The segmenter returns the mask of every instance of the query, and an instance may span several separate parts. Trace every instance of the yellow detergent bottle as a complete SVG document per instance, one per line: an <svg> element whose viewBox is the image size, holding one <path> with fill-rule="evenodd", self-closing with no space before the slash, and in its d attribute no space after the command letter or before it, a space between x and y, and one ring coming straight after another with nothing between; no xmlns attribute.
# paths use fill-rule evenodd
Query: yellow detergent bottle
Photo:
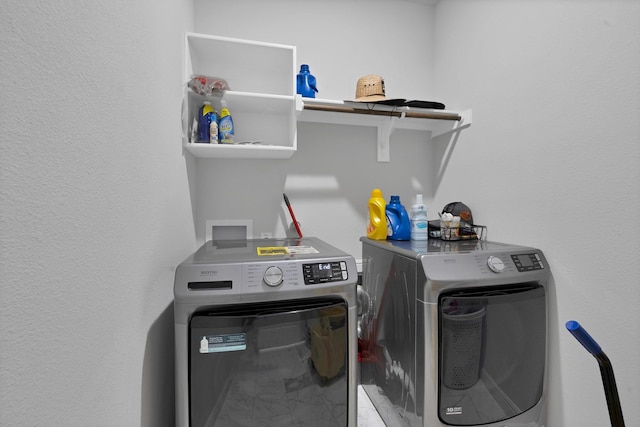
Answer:
<svg viewBox="0 0 640 427"><path fill-rule="evenodd" d="M221 98L221 106L220 117L218 125L218 129L219 135L218 142L224 144L234 144L234 132L235 132L233 120L229 109L224 98Z"/></svg>
<svg viewBox="0 0 640 427"><path fill-rule="evenodd" d="M376 240L386 240L387 235L386 204L381 190L376 188L372 191L371 196L368 202L368 216L367 237Z"/></svg>

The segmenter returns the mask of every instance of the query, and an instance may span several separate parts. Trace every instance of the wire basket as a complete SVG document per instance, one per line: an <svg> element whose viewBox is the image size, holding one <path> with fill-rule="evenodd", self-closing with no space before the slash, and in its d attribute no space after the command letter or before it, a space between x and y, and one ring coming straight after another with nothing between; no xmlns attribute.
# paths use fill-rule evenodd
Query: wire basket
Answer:
<svg viewBox="0 0 640 427"><path fill-rule="evenodd" d="M481 308L471 313L459 314L443 314L443 323L442 327L443 339L443 379L444 385L452 389L465 389L474 385L479 378L480 372L483 338L483 326L485 315L485 309Z"/></svg>
<svg viewBox="0 0 640 427"><path fill-rule="evenodd" d="M441 226L440 229L438 237L442 240L450 241L467 240L486 240L487 227L482 225L471 225L473 226L461 227L449 227Z"/></svg>

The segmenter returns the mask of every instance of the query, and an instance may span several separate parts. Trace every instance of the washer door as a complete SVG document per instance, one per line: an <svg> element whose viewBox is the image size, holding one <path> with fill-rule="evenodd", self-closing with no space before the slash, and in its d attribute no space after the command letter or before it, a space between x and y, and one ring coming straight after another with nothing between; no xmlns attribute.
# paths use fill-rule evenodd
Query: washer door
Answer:
<svg viewBox="0 0 640 427"><path fill-rule="evenodd" d="M346 426L348 413L347 315L348 311L346 302L340 299L310 299L222 307L210 312L195 314L190 321L189 374L190 425L194 427L207 426L251 426L264 425Z"/></svg>
<svg viewBox="0 0 640 427"><path fill-rule="evenodd" d="M534 283L462 289L442 294L439 299L439 418L445 424L458 426L479 425L503 421L521 414L536 405L542 397L546 358L546 300L544 287Z"/></svg>

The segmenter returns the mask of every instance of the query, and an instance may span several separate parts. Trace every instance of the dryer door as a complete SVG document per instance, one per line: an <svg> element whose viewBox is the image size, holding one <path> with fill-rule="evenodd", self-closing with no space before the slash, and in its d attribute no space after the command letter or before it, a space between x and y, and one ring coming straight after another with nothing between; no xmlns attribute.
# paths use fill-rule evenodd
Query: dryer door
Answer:
<svg viewBox="0 0 640 427"><path fill-rule="evenodd" d="M189 373L190 427L213 427L273 425L338 426L347 426L348 378L348 363L347 303L340 299L315 299L223 306L209 312L194 314L190 322Z"/></svg>
<svg viewBox="0 0 640 427"><path fill-rule="evenodd" d="M517 416L535 406L542 397L544 381L546 357L546 307L545 288L535 283L461 289L441 294L439 298L439 418L443 423L456 426L479 425L497 422Z"/></svg>

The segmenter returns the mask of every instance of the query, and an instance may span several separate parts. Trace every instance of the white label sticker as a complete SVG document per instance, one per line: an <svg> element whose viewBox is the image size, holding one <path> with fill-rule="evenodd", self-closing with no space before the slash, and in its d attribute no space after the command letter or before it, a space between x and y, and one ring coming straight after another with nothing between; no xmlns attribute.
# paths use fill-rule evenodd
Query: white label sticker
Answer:
<svg viewBox="0 0 640 427"><path fill-rule="evenodd" d="M239 333L237 334L226 334L202 336L200 343L199 351L201 354L210 353L241 351L246 349L246 333Z"/></svg>
<svg viewBox="0 0 640 427"><path fill-rule="evenodd" d="M316 254L320 252L312 246L290 246L288 247L287 248L289 253L292 254Z"/></svg>
<svg viewBox="0 0 640 427"><path fill-rule="evenodd" d="M461 415L462 413L462 407L450 407L446 408L446 415Z"/></svg>

